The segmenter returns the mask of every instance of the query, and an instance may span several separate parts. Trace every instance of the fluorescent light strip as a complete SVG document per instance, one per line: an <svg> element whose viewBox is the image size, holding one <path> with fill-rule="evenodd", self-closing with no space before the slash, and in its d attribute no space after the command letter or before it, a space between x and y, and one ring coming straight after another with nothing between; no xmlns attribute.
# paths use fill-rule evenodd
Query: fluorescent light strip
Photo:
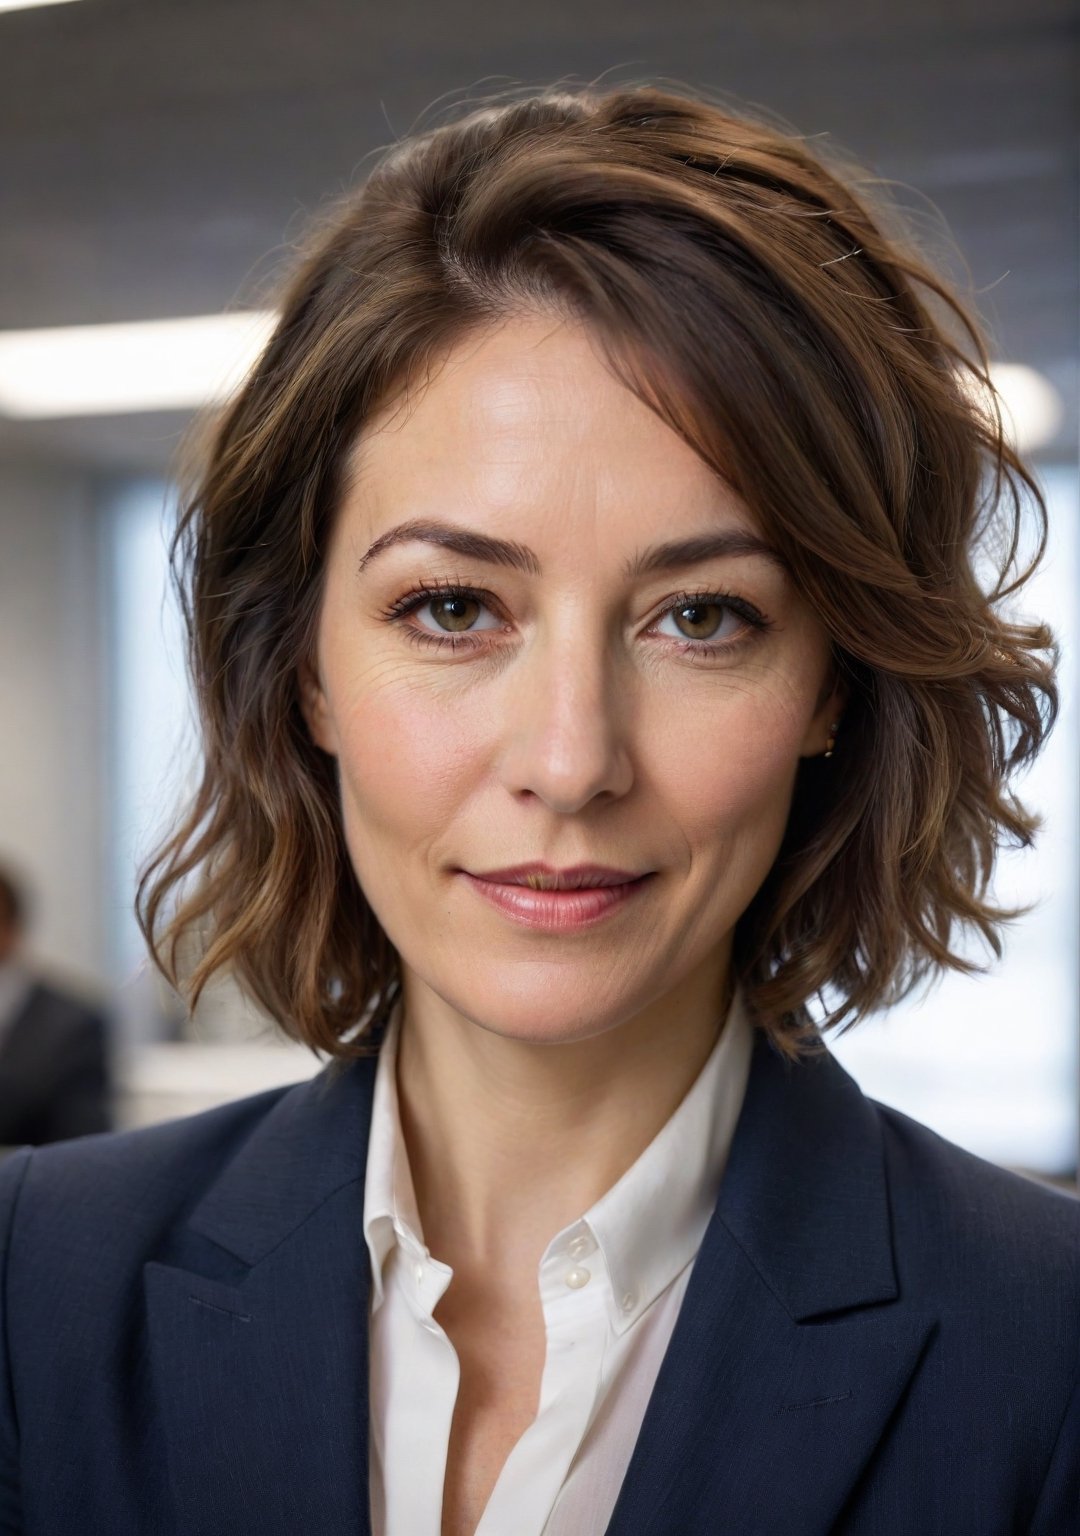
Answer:
<svg viewBox="0 0 1080 1536"><path fill-rule="evenodd" d="M0 0L0 12L40 7L46 5L73 3L73 0Z"/></svg>
<svg viewBox="0 0 1080 1536"><path fill-rule="evenodd" d="M0 332L0 414L15 419L41 419L195 408L225 397L243 379L266 343L277 317L271 312L251 311L167 320Z"/></svg>
<svg viewBox="0 0 1080 1536"><path fill-rule="evenodd" d="M249 371L267 341L278 317L271 311L246 312L154 321L0 332L0 415L25 420L195 408L226 397ZM994 362L990 373L1005 405L1005 426L1021 452L1038 448L1053 438L1062 420L1062 400L1048 380L1027 366ZM971 389L970 375L963 375L964 388Z"/></svg>

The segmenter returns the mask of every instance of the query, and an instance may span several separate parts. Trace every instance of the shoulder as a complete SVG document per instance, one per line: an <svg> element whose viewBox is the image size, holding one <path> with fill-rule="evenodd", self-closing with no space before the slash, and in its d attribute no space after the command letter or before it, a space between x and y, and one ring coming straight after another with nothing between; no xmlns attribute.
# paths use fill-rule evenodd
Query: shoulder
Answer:
<svg viewBox="0 0 1080 1536"><path fill-rule="evenodd" d="M105 1013L99 1005L55 985L43 977L36 977L26 1000L24 1014L32 1018L35 1028L59 1032L69 1035L76 1033L103 1032L105 1028Z"/></svg>
<svg viewBox="0 0 1080 1536"><path fill-rule="evenodd" d="M1064 1531L1080 1496L1080 1242L1080 1199L977 1157L896 1110L867 1099L879 1123L884 1155L898 1299L916 1301L934 1317L934 1332L909 1398L909 1413L920 1426L924 1442L955 1456L961 1444L964 1459L951 1476L977 1476L982 1487L992 1487L1007 1467L1028 1468L1018 1504L1036 1515L1024 1528L1045 1533ZM955 1440L958 1410L963 1416L968 1440Z"/></svg>
<svg viewBox="0 0 1080 1536"><path fill-rule="evenodd" d="M896 1110L868 1099L881 1125L895 1248L901 1286L936 1294L946 1307L1058 1324L1057 1342L1076 1354L1080 1299L1080 1199L978 1157Z"/></svg>
<svg viewBox="0 0 1080 1536"><path fill-rule="evenodd" d="M154 1236L180 1219L196 1202L281 1099L297 1089L277 1088L203 1112L145 1128L91 1135L36 1148L21 1148L0 1161L0 1242L29 1246L41 1260L51 1247L78 1244L82 1232L95 1239L107 1233L113 1253L143 1249Z"/></svg>
<svg viewBox="0 0 1080 1536"><path fill-rule="evenodd" d="M977 1242L988 1239L996 1244L1005 1235L1026 1246L1032 1239L1062 1240L1076 1258L1075 1244L1080 1236L1080 1197L1013 1171L973 1154L898 1110L869 1099L881 1125L891 1183L905 1202L916 1200L925 1219L939 1225L946 1221L951 1231Z"/></svg>

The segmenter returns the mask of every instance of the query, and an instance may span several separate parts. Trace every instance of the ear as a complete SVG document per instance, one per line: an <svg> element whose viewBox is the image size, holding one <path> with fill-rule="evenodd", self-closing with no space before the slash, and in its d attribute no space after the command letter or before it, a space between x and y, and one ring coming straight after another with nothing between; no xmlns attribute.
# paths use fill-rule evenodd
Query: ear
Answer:
<svg viewBox="0 0 1080 1536"><path fill-rule="evenodd" d="M832 725L841 723L849 698L849 689L845 682L834 669L825 683L821 699L807 730L800 755L807 758L822 755L827 751Z"/></svg>
<svg viewBox="0 0 1080 1536"><path fill-rule="evenodd" d="M332 715L325 692L312 661L306 660L298 666L297 675L300 709L313 743L328 754L336 756L338 749L337 738Z"/></svg>

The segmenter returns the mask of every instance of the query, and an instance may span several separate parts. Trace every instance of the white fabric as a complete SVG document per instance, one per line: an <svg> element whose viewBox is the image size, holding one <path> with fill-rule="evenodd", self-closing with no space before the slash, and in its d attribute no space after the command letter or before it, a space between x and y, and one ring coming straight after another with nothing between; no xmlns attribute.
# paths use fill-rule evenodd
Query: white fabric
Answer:
<svg viewBox="0 0 1080 1536"><path fill-rule="evenodd" d="M540 1262L538 1278L547 1342L538 1414L509 1453L474 1536L601 1536L609 1521L718 1191L748 1076L754 1036L737 990L724 1026L699 1076L669 1120L626 1174L578 1220L552 1237ZM440 1536L443 1482L460 1370L455 1349L432 1313L454 1277L451 1268L433 1258L424 1244L399 1116L396 1068L400 1013L395 1013L379 1053L366 1175L364 1232L372 1262L369 1466L373 1536Z"/></svg>

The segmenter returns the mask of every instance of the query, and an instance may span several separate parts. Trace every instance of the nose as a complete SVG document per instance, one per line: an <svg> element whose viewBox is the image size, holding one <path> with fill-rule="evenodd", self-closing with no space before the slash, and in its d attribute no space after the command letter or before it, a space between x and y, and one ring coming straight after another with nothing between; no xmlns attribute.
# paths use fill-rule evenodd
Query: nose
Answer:
<svg viewBox="0 0 1080 1536"><path fill-rule="evenodd" d="M500 735L500 766L503 783L513 795L531 794L555 811L566 815L581 811L598 797L617 798L626 794L633 782L633 762L630 739L633 706L632 689L618 688L617 662L606 635L584 632L586 625L567 624L560 634L535 639L527 654L506 672Z"/></svg>

